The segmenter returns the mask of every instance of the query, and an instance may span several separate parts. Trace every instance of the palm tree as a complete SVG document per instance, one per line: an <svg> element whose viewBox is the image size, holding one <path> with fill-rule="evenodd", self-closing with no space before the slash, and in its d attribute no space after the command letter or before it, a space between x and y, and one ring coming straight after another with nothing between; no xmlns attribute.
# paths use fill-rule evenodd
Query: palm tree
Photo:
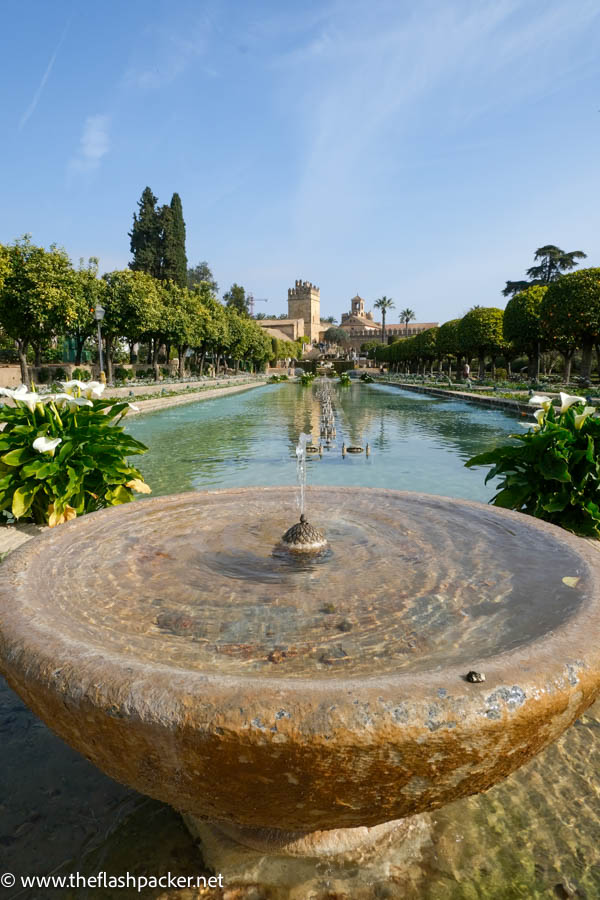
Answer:
<svg viewBox="0 0 600 900"><path fill-rule="evenodd" d="M394 307L394 303L392 298L387 298L384 294L384 296L378 299L374 304L375 308L380 309L382 318L382 343L385 344L385 322L386 314L387 310Z"/></svg>
<svg viewBox="0 0 600 900"><path fill-rule="evenodd" d="M415 320L415 313L411 308L407 308L402 310L400 314L400 322L405 324L405 336L408 337L408 326L409 322Z"/></svg>

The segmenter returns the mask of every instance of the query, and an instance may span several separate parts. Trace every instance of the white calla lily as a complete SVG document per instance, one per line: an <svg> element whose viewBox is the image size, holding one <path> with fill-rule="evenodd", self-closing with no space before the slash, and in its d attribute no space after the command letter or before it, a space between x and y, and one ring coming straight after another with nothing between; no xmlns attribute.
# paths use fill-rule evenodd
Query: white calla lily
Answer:
<svg viewBox="0 0 600 900"><path fill-rule="evenodd" d="M590 415L596 411L596 407L590 407L586 406L581 414L575 415L574 419L575 429L580 430L584 422Z"/></svg>
<svg viewBox="0 0 600 900"><path fill-rule="evenodd" d="M536 418L538 426L542 425L546 417L547 410L543 408L538 410L534 413L534 417Z"/></svg>
<svg viewBox="0 0 600 900"><path fill-rule="evenodd" d="M563 392L560 392L560 399L561 403L560 412L561 414L566 412L570 407L576 403L585 403L585 399L584 397L569 395Z"/></svg>
<svg viewBox="0 0 600 900"><path fill-rule="evenodd" d="M62 442L61 438L50 439L44 436L36 438L33 442L33 448L37 451L41 453L51 452L53 454L56 447Z"/></svg>
<svg viewBox="0 0 600 900"><path fill-rule="evenodd" d="M139 408L138 406L134 404L129 402L128 405L129 408L135 412L139 412Z"/></svg>
<svg viewBox="0 0 600 900"><path fill-rule="evenodd" d="M74 379L69 381L59 382L67 393L72 394L74 389L78 389L82 392L88 386L85 382L78 380Z"/></svg>
<svg viewBox="0 0 600 900"><path fill-rule="evenodd" d="M546 411L548 411L552 405L552 398L542 395L534 395L528 400L528 405L532 406L541 407Z"/></svg>
<svg viewBox="0 0 600 900"><path fill-rule="evenodd" d="M26 389L24 392L20 391L14 393L14 399L19 402L25 404L32 413L34 411L37 404L42 402L43 398L36 392L28 392Z"/></svg>
<svg viewBox="0 0 600 900"><path fill-rule="evenodd" d="M530 422L520 422L519 424L526 429L535 431L539 430L540 426L537 424Z"/></svg>
<svg viewBox="0 0 600 900"><path fill-rule="evenodd" d="M86 398L82 397L69 397L68 403L71 408L75 406L80 407L93 407L92 401Z"/></svg>
<svg viewBox="0 0 600 900"><path fill-rule="evenodd" d="M100 382L92 381L86 384L85 391L85 396L89 399L99 399L102 395L106 387L106 385Z"/></svg>

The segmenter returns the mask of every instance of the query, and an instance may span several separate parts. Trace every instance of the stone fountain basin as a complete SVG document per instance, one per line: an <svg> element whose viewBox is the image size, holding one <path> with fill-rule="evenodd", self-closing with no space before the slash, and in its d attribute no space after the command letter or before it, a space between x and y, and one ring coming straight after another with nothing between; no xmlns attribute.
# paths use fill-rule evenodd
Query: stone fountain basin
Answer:
<svg viewBox="0 0 600 900"><path fill-rule="evenodd" d="M319 488L307 491L309 520L328 534L330 550L314 558L293 561L276 549L277 539L298 516L293 490L286 488L251 488L157 498L99 512L59 527L12 553L0 568L0 669L10 685L51 729L110 776L190 815L245 826L302 831L373 825L423 812L493 786L553 741L592 703L600 689L600 555L588 543L550 525L510 511L440 497L372 489ZM486 674L483 684L464 680L469 669Z"/></svg>

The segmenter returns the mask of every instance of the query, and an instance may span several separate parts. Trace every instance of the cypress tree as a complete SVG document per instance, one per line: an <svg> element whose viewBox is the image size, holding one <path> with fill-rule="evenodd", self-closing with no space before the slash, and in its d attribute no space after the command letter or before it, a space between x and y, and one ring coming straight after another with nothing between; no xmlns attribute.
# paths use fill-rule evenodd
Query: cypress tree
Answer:
<svg viewBox="0 0 600 900"><path fill-rule="evenodd" d="M138 204L138 214L134 212L132 230L128 234L130 238L130 247L133 258L129 265L130 269L147 273L158 278L161 273L161 244L162 228L161 217L157 208L158 200L149 187L145 187Z"/></svg>
<svg viewBox="0 0 600 900"><path fill-rule="evenodd" d="M187 281L187 260L185 248L186 235L180 196L174 192L169 206L163 206L160 215L163 233L162 238L162 267L161 278L172 280L181 287L186 287Z"/></svg>

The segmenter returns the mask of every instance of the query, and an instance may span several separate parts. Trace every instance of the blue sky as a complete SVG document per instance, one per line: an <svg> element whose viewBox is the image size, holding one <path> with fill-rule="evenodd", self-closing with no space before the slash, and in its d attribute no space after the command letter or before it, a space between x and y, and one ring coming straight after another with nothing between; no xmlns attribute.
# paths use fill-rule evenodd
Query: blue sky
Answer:
<svg viewBox="0 0 600 900"><path fill-rule="evenodd" d="M399 0L334 0L330 2L137 0L78 3L74 0L4 5L0 45L0 87L3 125L0 242L31 232L36 243L63 245L73 259L98 255L102 272L127 266L132 213L146 184L166 203L176 190L182 197L190 264L207 259L223 291L235 280L270 302L256 308L274 315L286 311L287 288L299 277L321 286L322 315L340 315L358 291L370 307L382 293L392 297L398 310L410 305L420 321L443 321L462 314L473 304L505 306L501 291L506 280L523 278L535 248L548 242L589 253L585 265L600 265L600 8L597 1L442 0L416 3Z"/></svg>

